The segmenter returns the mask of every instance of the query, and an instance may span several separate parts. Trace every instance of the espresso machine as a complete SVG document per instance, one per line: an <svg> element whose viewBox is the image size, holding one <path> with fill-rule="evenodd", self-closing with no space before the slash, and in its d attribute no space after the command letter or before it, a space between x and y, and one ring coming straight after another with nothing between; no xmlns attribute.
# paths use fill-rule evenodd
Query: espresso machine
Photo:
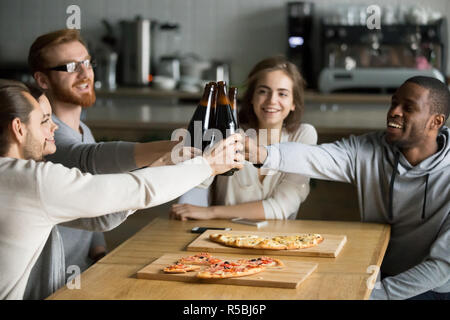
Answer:
<svg viewBox="0 0 450 320"><path fill-rule="evenodd" d="M289 2L287 5L288 38L287 58L298 67L309 88L315 87L317 80L315 76L313 53L314 46L312 41L313 37L314 4L309 2Z"/></svg>
<svg viewBox="0 0 450 320"><path fill-rule="evenodd" d="M382 24L380 29L370 29L364 24L345 25L333 22L326 19L321 19L321 34L323 53L322 61L323 61L318 83L319 90L323 93L352 91L389 93L397 88L409 77L421 75L433 77L445 82L444 74L446 74L448 42L446 17L442 18L422 24L406 21L399 23Z"/></svg>

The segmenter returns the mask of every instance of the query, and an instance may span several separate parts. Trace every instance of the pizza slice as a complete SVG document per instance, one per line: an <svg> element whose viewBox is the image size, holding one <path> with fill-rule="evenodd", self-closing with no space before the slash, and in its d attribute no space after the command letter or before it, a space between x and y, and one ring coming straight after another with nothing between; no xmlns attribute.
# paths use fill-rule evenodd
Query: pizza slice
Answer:
<svg viewBox="0 0 450 320"><path fill-rule="evenodd" d="M238 262L255 265L267 267L284 267L284 263L282 261L278 259L265 256L262 257L250 259L246 259L238 260Z"/></svg>
<svg viewBox="0 0 450 320"><path fill-rule="evenodd" d="M284 250L301 249L316 246L321 243L324 239L320 234L304 234L284 236L266 237L262 237L255 235L243 235L221 234L211 234L209 238L213 241L228 246L242 248L267 249L270 250Z"/></svg>
<svg viewBox="0 0 450 320"><path fill-rule="evenodd" d="M187 265L178 263L166 267L162 270L166 273L184 273L192 271L197 271L201 269L201 266L191 265Z"/></svg>
<svg viewBox="0 0 450 320"><path fill-rule="evenodd" d="M245 247L246 248L252 248L258 244L259 242L263 240L264 239L260 237L255 235L241 235L221 234L211 234L209 237L212 241L223 244L229 246L241 248Z"/></svg>
<svg viewBox="0 0 450 320"><path fill-rule="evenodd" d="M208 253L201 253L194 255L180 258L177 262L177 263L194 265L206 265L217 264L221 262L222 262L222 260L214 257L210 254Z"/></svg>
<svg viewBox="0 0 450 320"><path fill-rule="evenodd" d="M250 235L246 236L241 236L236 238L233 242L233 246L243 248L253 248L259 245L263 240L265 239L258 236L253 235Z"/></svg>
<svg viewBox="0 0 450 320"><path fill-rule="evenodd" d="M264 266L246 263L237 262L230 262L226 261L219 264L212 265L208 268L204 270L199 272L197 275L198 278L207 279L220 279L246 276L254 274L261 272L265 270Z"/></svg>
<svg viewBox="0 0 450 320"><path fill-rule="evenodd" d="M266 238L259 242L254 248L259 249L278 250L284 250L288 249L288 247L285 243L278 241L277 241L272 238Z"/></svg>
<svg viewBox="0 0 450 320"><path fill-rule="evenodd" d="M297 249L302 249L311 247L316 246L321 243L324 239L320 234L300 234L302 235L290 236L279 236L274 238L275 241L285 244L288 248Z"/></svg>

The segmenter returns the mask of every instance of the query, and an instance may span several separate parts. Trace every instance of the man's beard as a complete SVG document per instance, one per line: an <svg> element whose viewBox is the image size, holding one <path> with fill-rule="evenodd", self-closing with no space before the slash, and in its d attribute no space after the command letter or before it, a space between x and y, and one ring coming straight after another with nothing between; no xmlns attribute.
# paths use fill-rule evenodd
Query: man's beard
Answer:
<svg viewBox="0 0 450 320"><path fill-rule="evenodd" d="M424 134L425 128L422 129L424 130L420 130L419 131L417 127L413 127L409 132L409 134L407 137L403 137L399 139L394 140L386 139L387 143L393 146L395 146L401 150L404 149L408 149L419 145L423 143L424 139Z"/></svg>
<svg viewBox="0 0 450 320"><path fill-rule="evenodd" d="M89 107L93 105L96 101L96 97L94 89L92 82L89 82L90 88L91 88L90 92L78 95L73 92L73 88L66 88L62 87L57 84L53 83L52 86L53 88L52 93L55 98L60 101L77 105L84 107ZM75 86L80 83L79 81Z"/></svg>
<svg viewBox="0 0 450 320"><path fill-rule="evenodd" d="M40 143L40 142L35 139L34 138L30 133L31 132L27 132L25 140L25 143L23 151L24 158L28 160L43 161L43 151L45 147L46 141L42 147Z"/></svg>

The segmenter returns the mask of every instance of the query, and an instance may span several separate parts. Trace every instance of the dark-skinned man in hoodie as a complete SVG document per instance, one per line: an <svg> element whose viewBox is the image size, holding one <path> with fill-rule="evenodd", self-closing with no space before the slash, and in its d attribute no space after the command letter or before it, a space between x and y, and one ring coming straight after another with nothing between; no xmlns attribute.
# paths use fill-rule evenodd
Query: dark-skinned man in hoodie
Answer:
<svg viewBox="0 0 450 320"><path fill-rule="evenodd" d="M298 173L312 178L353 183L357 188L361 220L367 222L391 224L391 237L381 268L381 280L372 292L371 299L450 299L450 132L445 123L449 116L450 94L447 86L437 79L419 76L408 79L400 86L392 97L392 102L387 115L387 130L347 138L331 143L314 146L291 142L259 147L255 142L247 138L246 149L246 158L255 163L262 163L263 167L289 173Z"/></svg>

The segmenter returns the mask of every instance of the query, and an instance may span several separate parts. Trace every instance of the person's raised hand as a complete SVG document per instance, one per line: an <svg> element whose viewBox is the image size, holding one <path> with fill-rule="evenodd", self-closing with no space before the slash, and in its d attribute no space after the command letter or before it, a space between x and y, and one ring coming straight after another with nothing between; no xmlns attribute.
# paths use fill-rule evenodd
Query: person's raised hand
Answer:
<svg viewBox="0 0 450 320"><path fill-rule="evenodd" d="M244 148L245 159L250 162L254 164L263 164L267 157L267 151L265 147L263 146L258 145L257 141L254 139L246 135L245 140L245 150Z"/></svg>
<svg viewBox="0 0 450 320"><path fill-rule="evenodd" d="M209 164L213 171L213 175L217 175L228 171L234 168L239 169L243 168L244 162L244 155L240 152L244 149L243 142L243 136L240 134L234 134L225 139L224 139L215 144L212 148L207 148L203 154L203 156Z"/></svg>

